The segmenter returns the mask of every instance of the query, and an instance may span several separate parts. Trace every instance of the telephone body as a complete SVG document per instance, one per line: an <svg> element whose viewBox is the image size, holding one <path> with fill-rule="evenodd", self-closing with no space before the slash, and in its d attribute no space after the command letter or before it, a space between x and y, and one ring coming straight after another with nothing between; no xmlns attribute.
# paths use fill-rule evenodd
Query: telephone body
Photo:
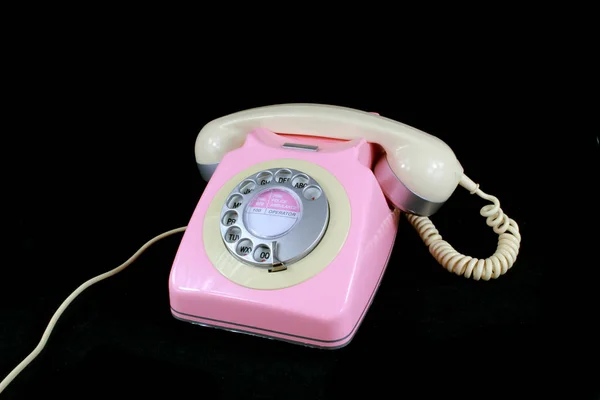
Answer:
<svg viewBox="0 0 600 400"><path fill-rule="evenodd" d="M187 322L322 348L341 348L351 341L372 302L390 259L401 214L406 214L440 263L453 272L478 279L496 278L512 267L518 253L520 238L517 225L500 211L496 199L480 191L477 185L464 176L462 167L449 147L438 138L396 121L372 113L336 106L313 104L283 104L242 111L209 122L200 132L196 141L195 153L200 173L208 183L189 222L173 263L169 279L170 307L174 317ZM427 217L439 209L459 184L495 203L482 209L482 213L500 236L498 250L491 258L480 260L461 255L443 241Z"/></svg>

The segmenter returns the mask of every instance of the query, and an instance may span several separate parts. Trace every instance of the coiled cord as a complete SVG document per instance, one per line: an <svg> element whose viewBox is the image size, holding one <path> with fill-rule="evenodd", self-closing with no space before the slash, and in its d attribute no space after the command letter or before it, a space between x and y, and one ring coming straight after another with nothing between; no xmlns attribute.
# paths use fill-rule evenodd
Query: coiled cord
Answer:
<svg viewBox="0 0 600 400"><path fill-rule="evenodd" d="M493 203L482 207L480 214L486 218L487 225L493 228L494 232L499 235L497 249L493 255L485 259L479 259L464 255L454 249L447 241L443 240L441 235L429 218L410 214L406 214L408 220L417 231L433 256L444 268L453 273L477 280L482 279L486 281L492 278L496 279L507 272L513 266L519 252L521 237L517 223L502 212L498 199L481 191L478 185L464 175L460 182L461 186L467 188L471 194L476 194L482 198Z"/></svg>

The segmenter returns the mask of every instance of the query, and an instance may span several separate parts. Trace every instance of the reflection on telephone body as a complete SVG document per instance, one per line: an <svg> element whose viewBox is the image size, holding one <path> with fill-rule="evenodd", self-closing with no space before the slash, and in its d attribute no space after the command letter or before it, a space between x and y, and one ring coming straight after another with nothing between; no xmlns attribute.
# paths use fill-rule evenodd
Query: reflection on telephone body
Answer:
<svg viewBox="0 0 600 400"><path fill-rule="evenodd" d="M170 273L169 286L171 312L179 320L316 347L334 349L347 345L354 336L371 303L383 276L391 254L401 213L407 217L439 263L449 271L477 280L497 278L511 268L519 252L520 236L517 224L503 213L496 198L484 193L466 175L451 149L439 139L409 126L373 113L335 106L311 104L284 104L241 111L209 122L199 133L195 145L195 156L201 176L208 183L187 226L157 236L123 265L82 285L80 290L123 269L147 247L162 237L185 230ZM442 238L428 217L435 213L452 194L458 185L490 202L480 213L499 236L497 251L487 259L478 259L460 254ZM77 292L59 309L36 350L20 365L21 369L40 352L54 323Z"/></svg>

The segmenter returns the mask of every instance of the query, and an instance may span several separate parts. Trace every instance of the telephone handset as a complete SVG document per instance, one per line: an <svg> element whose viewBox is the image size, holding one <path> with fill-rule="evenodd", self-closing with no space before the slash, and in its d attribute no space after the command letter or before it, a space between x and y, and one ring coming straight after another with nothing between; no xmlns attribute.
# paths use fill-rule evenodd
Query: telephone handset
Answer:
<svg viewBox="0 0 600 400"><path fill-rule="evenodd" d="M198 135L195 146L195 155L202 177L208 181L215 168L226 153L242 146L248 132L255 128L263 128L275 133L325 137L348 140L363 138L368 142L379 144L385 152L385 156L374 172L379 176L382 189L390 201L397 207L407 212L422 215L431 215L449 198L463 177L463 169L450 148L441 140L431 135L399 122L371 113L337 106L309 104L283 104L252 109L239 112L214 120L205 125Z"/></svg>

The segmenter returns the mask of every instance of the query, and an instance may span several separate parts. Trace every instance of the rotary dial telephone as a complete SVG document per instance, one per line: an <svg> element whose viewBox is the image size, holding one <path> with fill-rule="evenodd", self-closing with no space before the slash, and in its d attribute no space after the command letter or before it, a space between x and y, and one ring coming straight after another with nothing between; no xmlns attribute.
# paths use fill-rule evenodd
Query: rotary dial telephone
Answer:
<svg viewBox="0 0 600 400"><path fill-rule="evenodd" d="M485 193L466 175L451 149L441 140L415 128L376 114L343 107L314 104L281 104L242 111L208 122L199 133L195 145L195 157L201 175L208 183L187 226L168 231L150 240L122 265L84 283L64 301L54 315L36 348L0 384L0 392L42 351L57 320L72 301L86 288L125 269L148 247L166 236L184 232L169 275L170 308L174 318L197 324L315 347L332 349L346 346L354 336L370 305L388 264L402 213L416 230L437 261L450 272L477 280L495 279L506 273L516 261L521 240L518 225L502 212L497 198ZM497 251L485 260L462 255L443 239L429 218L442 206L459 185L490 202L479 212L499 236Z"/></svg>

